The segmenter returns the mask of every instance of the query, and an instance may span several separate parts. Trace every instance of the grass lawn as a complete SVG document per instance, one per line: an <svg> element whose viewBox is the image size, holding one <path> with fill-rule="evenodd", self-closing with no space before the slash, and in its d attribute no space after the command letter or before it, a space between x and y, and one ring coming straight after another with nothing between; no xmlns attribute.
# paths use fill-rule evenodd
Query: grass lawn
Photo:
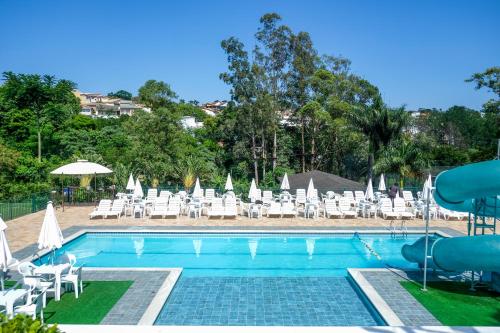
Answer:
<svg viewBox="0 0 500 333"><path fill-rule="evenodd" d="M84 292L80 294L78 299L75 299L73 292L68 292L62 295L61 299L58 303L52 299L48 299L47 306L44 310L44 315L46 323L73 324L99 324L106 315L130 287L134 281L86 281L84 284ZM7 286L12 283L6 283Z"/></svg>
<svg viewBox="0 0 500 333"><path fill-rule="evenodd" d="M483 290L478 290L474 292L469 291L470 284L461 282L452 282L446 281L432 282L428 283L428 292L422 291L420 285L407 281L401 281L401 285L409 292L430 312L444 325L453 326L496 326L500 325L500 294Z"/></svg>

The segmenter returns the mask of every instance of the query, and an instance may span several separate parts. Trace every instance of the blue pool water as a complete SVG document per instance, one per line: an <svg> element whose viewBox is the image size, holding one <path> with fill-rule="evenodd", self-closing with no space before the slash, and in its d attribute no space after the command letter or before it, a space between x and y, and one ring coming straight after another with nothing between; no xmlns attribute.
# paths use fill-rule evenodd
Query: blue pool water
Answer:
<svg viewBox="0 0 500 333"><path fill-rule="evenodd" d="M87 233L63 246L55 255L60 255L66 251L76 255L79 263L89 267L183 267L182 274L156 320L155 325L179 325L326 326L365 326L384 325L384 322L347 275L347 268L379 268L387 265L400 268L416 268L414 264L405 261L401 255L401 247L417 240L421 235L410 235L406 238L393 238L387 234L321 234L186 234L160 233Z"/></svg>
<svg viewBox="0 0 500 333"><path fill-rule="evenodd" d="M65 245L58 253L69 252L77 256L78 262L88 267L183 267L183 276L280 277L294 277L347 276L347 268L372 268L383 267L387 264L395 267L412 268L417 267L406 261L401 255L401 245L415 242L422 235L411 235L407 238L394 238L386 234L361 234L360 239L350 234L189 234L135 233L87 233Z"/></svg>

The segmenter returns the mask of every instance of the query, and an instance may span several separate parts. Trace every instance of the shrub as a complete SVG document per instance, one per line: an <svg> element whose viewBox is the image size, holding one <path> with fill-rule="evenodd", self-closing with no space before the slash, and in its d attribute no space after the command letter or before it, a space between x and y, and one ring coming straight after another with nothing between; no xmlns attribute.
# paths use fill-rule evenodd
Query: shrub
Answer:
<svg viewBox="0 0 500 333"><path fill-rule="evenodd" d="M62 332L57 328L57 325L52 325L42 324L39 319L33 320L31 317L23 315L16 315L13 319L9 319L4 315L0 313L0 332L3 333L58 333Z"/></svg>

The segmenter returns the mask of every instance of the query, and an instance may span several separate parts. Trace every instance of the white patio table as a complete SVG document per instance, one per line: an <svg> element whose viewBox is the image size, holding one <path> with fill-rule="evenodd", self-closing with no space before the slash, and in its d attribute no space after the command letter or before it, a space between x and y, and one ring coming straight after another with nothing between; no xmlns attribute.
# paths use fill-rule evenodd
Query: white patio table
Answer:
<svg viewBox="0 0 500 333"><path fill-rule="evenodd" d="M34 274L41 275L54 275L55 279L55 300L59 302L61 295L61 274L66 271L70 269L71 266L68 262L63 264L53 265L43 265L38 267L34 270Z"/></svg>

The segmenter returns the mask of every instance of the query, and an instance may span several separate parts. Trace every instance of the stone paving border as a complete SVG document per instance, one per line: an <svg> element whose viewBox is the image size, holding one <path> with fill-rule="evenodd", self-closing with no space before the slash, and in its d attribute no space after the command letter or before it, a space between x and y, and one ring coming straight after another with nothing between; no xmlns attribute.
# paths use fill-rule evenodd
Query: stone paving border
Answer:
<svg viewBox="0 0 500 333"><path fill-rule="evenodd" d="M388 269L381 268L377 269L349 269L349 273L387 323L392 326L430 326L443 325L412 296L399 282L404 280L419 281L421 277L420 271L404 271L393 269ZM434 280L431 276L430 280Z"/></svg>

